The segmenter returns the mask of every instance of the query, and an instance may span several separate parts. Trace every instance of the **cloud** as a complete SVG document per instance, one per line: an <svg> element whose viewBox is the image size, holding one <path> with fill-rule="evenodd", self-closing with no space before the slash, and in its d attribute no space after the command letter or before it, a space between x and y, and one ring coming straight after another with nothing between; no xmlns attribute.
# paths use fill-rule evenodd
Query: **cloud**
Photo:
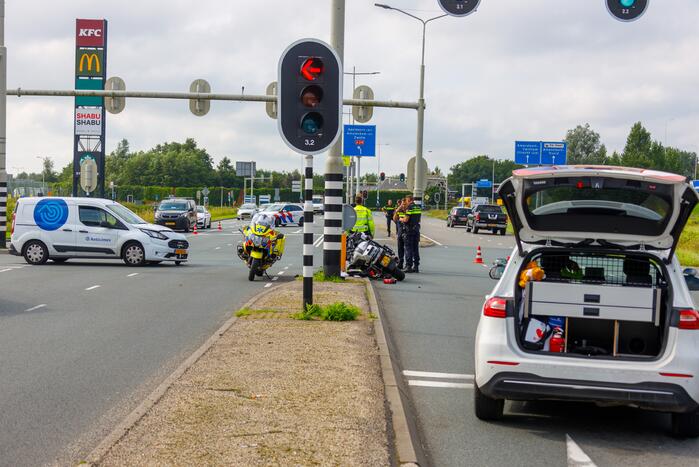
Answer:
<svg viewBox="0 0 699 467"><path fill-rule="evenodd" d="M642 121L657 139L663 139L667 122L669 144L698 151L699 95L696 91L699 3L682 0L654 1L643 19L626 25L610 18L602 1L482 0L479 11L465 18L442 18L427 26L425 148L430 166L444 169L478 153L510 159L515 139L562 139L567 129L588 121L610 149L622 150L628 130L635 121ZM73 84L75 17L109 19L108 75L125 78L127 89L185 91L195 78L208 79L214 92L263 94L268 83L276 79L277 62L285 46L302 37L330 38L330 0L201 0L152 0L138 3L67 0L60 2L24 0L6 6L6 34L9 87L70 89ZM210 114L198 118L189 113L187 101L128 100L124 113L107 116L107 150L111 151L122 137L129 140L133 150L145 150L161 142L193 138L218 161L224 155L236 160L258 160L258 167L290 170L301 167L301 159L283 144L272 121L258 103L212 102ZM372 0L346 0L345 70L380 71L379 75L357 77L357 84L371 85L378 99L412 101L417 99L422 25L398 12L374 8ZM52 156L60 168L72 159L72 98L8 98L8 167L40 168L37 156ZM376 109L371 123L377 125L382 149L381 169L389 173L404 172L407 159L415 154L415 110ZM425 18L442 14L435 0L392 0L388 3ZM362 163L362 170L377 171L378 160ZM316 156L315 170L322 173L325 158ZM351 79L345 80L345 95L351 95Z"/></svg>

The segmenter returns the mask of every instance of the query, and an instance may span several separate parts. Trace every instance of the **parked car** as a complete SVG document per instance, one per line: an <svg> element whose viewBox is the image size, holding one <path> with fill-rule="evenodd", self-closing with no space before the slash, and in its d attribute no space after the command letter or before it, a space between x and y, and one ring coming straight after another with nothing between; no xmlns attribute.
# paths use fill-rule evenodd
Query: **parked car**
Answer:
<svg viewBox="0 0 699 467"><path fill-rule="evenodd" d="M185 232L189 232L197 222L196 204L194 200L182 198L172 198L161 201L155 212L155 224L162 225L177 230L181 230Z"/></svg>
<svg viewBox="0 0 699 467"><path fill-rule="evenodd" d="M272 214L275 218L275 224L277 227L291 225L295 224L302 227L304 222L303 213L303 209L300 205L288 203L276 203L269 206L264 212Z"/></svg>
<svg viewBox="0 0 699 467"><path fill-rule="evenodd" d="M696 359L699 346L699 318L675 252L682 231L699 198L684 176L642 169L579 166L519 169L499 187L499 193L511 215L517 244L501 278L484 303L475 338L475 415L484 421L502 418L504 400L556 400L592 402L602 405L623 405L670 413L674 435L699 437L699 366Z"/></svg>
<svg viewBox="0 0 699 467"><path fill-rule="evenodd" d="M253 203L245 203L238 209L237 214L237 220L251 219L258 211L257 205Z"/></svg>
<svg viewBox="0 0 699 467"><path fill-rule="evenodd" d="M314 213L320 214L322 215L324 211L324 197L321 195L315 195L312 197L313 209Z"/></svg>
<svg viewBox="0 0 699 467"><path fill-rule="evenodd" d="M197 217L197 227L206 228L211 228L211 214L205 206L200 206L196 207Z"/></svg>
<svg viewBox="0 0 699 467"><path fill-rule="evenodd" d="M447 219L447 227L452 228L459 225L467 225L468 220L468 216L471 212L471 208L453 207L449 213Z"/></svg>
<svg viewBox="0 0 699 467"><path fill-rule="evenodd" d="M502 208L497 205L481 204L475 206L467 216L466 230L474 233L478 233L480 229L490 229L494 235L499 232L502 236L506 234L507 224L508 219L506 214L502 212Z"/></svg>
<svg viewBox="0 0 699 467"><path fill-rule="evenodd" d="M177 266L187 260L189 245L184 235L162 226L148 223L120 204L107 199L58 197L40 198L29 197L18 199L12 221L10 253L24 258L27 263L34 265L44 264L48 259L60 264L71 258L90 259L122 259L128 266L139 266L149 263L159 263L163 261L173 261Z"/></svg>

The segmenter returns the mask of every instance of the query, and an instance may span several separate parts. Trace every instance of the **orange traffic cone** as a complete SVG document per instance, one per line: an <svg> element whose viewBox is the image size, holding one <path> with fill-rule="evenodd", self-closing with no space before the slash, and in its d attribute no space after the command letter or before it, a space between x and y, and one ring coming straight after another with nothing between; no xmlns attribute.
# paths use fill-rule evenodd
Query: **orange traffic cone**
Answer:
<svg viewBox="0 0 699 467"><path fill-rule="evenodd" d="M476 257L474 261L475 264L484 264L481 251L481 247L479 246L478 245L477 250Z"/></svg>
<svg viewBox="0 0 699 467"><path fill-rule="evenodd" d="M193 229L193 233L194 235L198 235L197 226L195 222Z"/></svg>
<svg viewBox="0 0 699 467"><path fill-rule="evenodd" d="M218 227L217 229L218 231L222 231L223 230L222 228L222 224L220 220L218 223Z"/></svg>

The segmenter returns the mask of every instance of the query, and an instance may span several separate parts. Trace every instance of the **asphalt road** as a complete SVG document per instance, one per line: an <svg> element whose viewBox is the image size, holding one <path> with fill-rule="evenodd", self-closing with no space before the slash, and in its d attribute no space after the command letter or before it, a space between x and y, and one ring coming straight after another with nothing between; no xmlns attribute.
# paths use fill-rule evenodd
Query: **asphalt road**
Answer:
<svg viewBox="0 0 699 467"><path fill-rule="evenodd" d="M29 267L22 258L0 254L0 415L0 465L39 465L50 462L66 464L79 461L129 412L186 357L197 348L237 309L252 296L273 283L270 279L247 281L247 268L236 256L234 248L241 235L236 233L239 221L224 221L224 231L206 230L196 236L188 234L191 246L189 263L178 267L168 264L131 269L119 261L70 260L66 263ZM269 271L276 282L288 281L301 271L302 232L298 226L281 229L287 236L285 257ZM316 265L322 264L322 242L316 249ZM322 217L314 229L321 233Z"/></svg>
<svg viewBox="0 0 699 467"><path fill-rule="evenodd" d="M599 408L591 404L541 402L537 403L510 402L505 405L506 419L497 423L480 422L475 416L473 408L474 338L484 297L496 283L488 277L488 268L473 263L476 246L481 245L486 263L509 254L514 244L513 236L472 235L463 228L447 229L444 222L424 217L422 234L440 242L434 246L422 249L421 273L395 285L375 284L392 345L392 356L397 359L404 389L403 394L416 429L422 453L421 465L444 466L553 466L576 465L617 466L696 466L699 462L699 440L677 440L668 435L670 420L668 415L627 408ZM575 463L576 455L578 461L589 459L591 464Z"/></svg>

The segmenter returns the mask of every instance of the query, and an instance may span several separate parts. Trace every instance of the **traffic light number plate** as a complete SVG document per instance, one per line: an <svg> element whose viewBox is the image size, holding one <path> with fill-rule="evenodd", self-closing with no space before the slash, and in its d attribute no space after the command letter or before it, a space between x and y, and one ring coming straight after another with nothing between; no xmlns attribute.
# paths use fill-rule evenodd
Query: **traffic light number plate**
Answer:
<svg viewBox="0 0 699 467"><path fill-rule="evenodd" d="M305 139L304 142L305 146L315 146L315 139Z"/></svg>

